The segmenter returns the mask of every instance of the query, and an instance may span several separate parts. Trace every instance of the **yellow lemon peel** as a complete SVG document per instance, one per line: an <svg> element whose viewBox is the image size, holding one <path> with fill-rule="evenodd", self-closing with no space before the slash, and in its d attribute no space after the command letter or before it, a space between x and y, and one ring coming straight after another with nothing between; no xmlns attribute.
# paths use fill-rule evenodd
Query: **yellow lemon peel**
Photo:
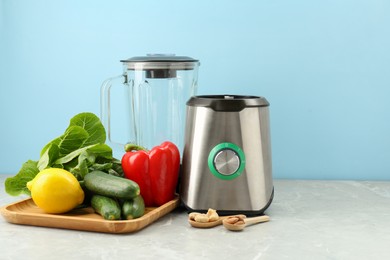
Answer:
<svg viewBox="0 0 390 260"><path fill-rule="evenodd" d="M82 203L84 199L84 192L75 176L71 173L63 169L57 168L48 168L37 174L33 180L27 183L27 187L31 192L31 196L35 204L40 208L47 213L51 213L58 214L67 212L71 210Z"/></svg>

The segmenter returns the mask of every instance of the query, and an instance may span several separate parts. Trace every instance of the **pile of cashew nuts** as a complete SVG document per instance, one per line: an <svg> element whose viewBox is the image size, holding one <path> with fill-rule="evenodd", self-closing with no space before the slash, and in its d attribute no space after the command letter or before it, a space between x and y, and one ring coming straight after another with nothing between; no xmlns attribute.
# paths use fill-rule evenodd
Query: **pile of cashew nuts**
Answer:
<svg viewBox="0 0 390 260"><path fill-rule="evenodd" d="M208 222L217 221L219 218L219 216L216 210L210 208L207 213L203 213L193 212L189 214L189 219L197 222L204 223Z"/></svg>

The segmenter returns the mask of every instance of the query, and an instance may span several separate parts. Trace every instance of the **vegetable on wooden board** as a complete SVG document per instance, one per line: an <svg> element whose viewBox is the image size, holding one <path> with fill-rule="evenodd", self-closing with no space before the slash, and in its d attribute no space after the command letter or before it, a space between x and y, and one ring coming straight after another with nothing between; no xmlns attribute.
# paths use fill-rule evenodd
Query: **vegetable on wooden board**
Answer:
<svg viewBox="0 0 390 260"><path fill-rule="evenodd" d="M145 211L145 206L144 201L141 195L138 196L131 200L125 200L122 204L122 218L126 220L129 220L138 218L144 215Z"/></svg>
<svg viewBox="0 0 390 260"><path fill-rule="evenodd" d="M111 148L105 143L106 137L106 133L103 125L98 117L92 113L86 112L78 114L71 119L69 125L63 134L46 144L41 151L39 160L29 160L24 163L19 171L15 176L7 178L5 182L5 189L7 193L13 196L17 196L23 194L32 195L25 184L30 181L41 171L48 168L62 168L72 173L80 182L88 172L95 170L100 170L116 176L123 176L121 162L113 157Z"/></svg>
<svg viewBox="0 0 390 260"><path fill-rule="evenodd" d="M140 194L140 189L139 185L135 182L131 180L124 178L115 176L99 171L93 171L89 173L84 177L84 184L86 188L95 194L121 199L132 199L136 197Z"/></svg>
<svg viewBox="0 0 390 260"><path fill-rule="evenodd" d="M160 206L168 202L174 198L179 175L180 163L180 153L176 145L168 141L148 151L138 145L128 144L125 148L126 152L123 156L121 161L125 177L136 182L140 186L141 194L147 207L156 206Z"/></svg>
<svg viewBox="0 0 390 260"><path fill-rule="evenodd" d="M119 220L121 217L121 209L119 203L114 199L106 196L98 195L93 195L91 201L91 205L95 212L102 216L104 219L109 220Z"/></svg>

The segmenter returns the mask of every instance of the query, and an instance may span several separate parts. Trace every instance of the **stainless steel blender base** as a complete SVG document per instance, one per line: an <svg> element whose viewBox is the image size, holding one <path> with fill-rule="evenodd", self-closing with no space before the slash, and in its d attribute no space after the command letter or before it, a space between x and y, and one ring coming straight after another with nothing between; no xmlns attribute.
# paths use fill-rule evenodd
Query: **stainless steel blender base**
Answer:
<svg viewBox="0 0 390 260"><path fill-rule="evenodd" d="M180 194L184 205L191 211L205 211L212 208L224 213L243 212L252 215L262 214L272 201L273 193L270 140L268 103L264 98L256 97L223 95L225 96L204 96L192 97L187 103L187 117Z"/></svg>

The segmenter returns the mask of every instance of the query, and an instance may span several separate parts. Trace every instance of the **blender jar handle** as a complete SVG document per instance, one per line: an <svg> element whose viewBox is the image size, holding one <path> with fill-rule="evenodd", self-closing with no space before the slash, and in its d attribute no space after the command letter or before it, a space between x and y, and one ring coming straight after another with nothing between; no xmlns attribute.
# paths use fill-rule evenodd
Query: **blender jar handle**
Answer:
<svg viewBox="0 0 390 260"><path fill-rule="evenodd" d="M110 94L111 88L116 84L122 84L125 82L126 78L123 74L118 76L112 77L106 80L102 83L101 89L100 112L101 120L103 125L106 130L107 140L112 148L115 150L120 151L124 151L124 148L125 144L122 144L113 140L112 141L111 119L110 121L111 115L110 116L111 111L110 102L111 104ZM120 82L121 78L123 80Z"/></svg>

